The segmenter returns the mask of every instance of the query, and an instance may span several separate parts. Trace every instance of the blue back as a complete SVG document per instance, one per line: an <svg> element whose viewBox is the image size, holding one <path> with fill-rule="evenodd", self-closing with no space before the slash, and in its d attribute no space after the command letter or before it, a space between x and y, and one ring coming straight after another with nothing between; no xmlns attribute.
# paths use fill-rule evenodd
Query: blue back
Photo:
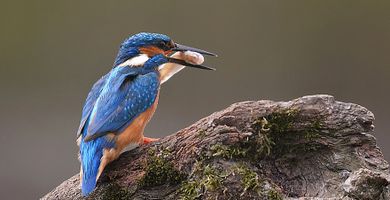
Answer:
<svg viewBox="0 0 390 200"><path fill-rule="evenodd" d="M156 66L158 66L168 61L163 55L157 55L147 61L143 67L131 67L127 66L123 67L115 67L106 75L99 80L93 87L87 98L85 105L84 105L82 117L78 133L79 135L86 127L86 122L89 118L87 131L85 133L86 140L90 140L101 136L109 132L121 132L131 122L133 118L137 116L143 112L153 104L158 92L160 82L159 81L159 75L156 69Z"/></svg>
<svg viewBox="0 0 390 200"><path fill-rule="evenodd" d="M143 66L138 67L128 66L118 67L118 65L135 56L139 55L138 47L156 45L160 42L165 41L170 41L169 37L161 34L145 33L141 33L128 38L121 46L113 68L111 71L96 82L89 93L83 109L80 124L78 131L78 137L81 136L80 151L80 155L83 173L82 182L82 192L85 197L96 188L96 179L103 154L103 149L115 148L116 140L104 136L109 133L120 134L131 122L150 107L155 101L157 97L160 85L159 74L156 67L167 62L167 58L162 55L157 55L147 60Z"/></svg>
<svg viewBox="0 0 390 200"><path fill-rule="evenodd" d="M157 96L159 85L159 78L157 72L152 72L147 74L130 77L127 77L131 80L125 81L121 84L113 84L113 87L108 87L112 80L108 76L107 83L103 88L100 95L94 107L85 124L82 134L82 140L83 140L87 137L93 138L87 142L81 141L80 148L80 155L82 163L83 173L82 191L84 195L88 195L96 186L96 178L103 153L103 149L115 148L115 141L108 140L106 137L100 137L109 132L119 133L131 123L137 116L145 111L153 104Z"/></svg>
<svg viewBox="0 0 390 200"><path fill-rule="evenodd" d="M153 104L157 95L159 86L159 78L157 72L152 72L147 74L134 76L134 75L123 74L116 68L115 67L107 81L106 87L104 87L92 110L88 128L86 136L93 137L99 136L108 132L120 132L125 128L124 126L133 120L137 116L142 113ZM122 67L117 67L121 69Z"/></svg>

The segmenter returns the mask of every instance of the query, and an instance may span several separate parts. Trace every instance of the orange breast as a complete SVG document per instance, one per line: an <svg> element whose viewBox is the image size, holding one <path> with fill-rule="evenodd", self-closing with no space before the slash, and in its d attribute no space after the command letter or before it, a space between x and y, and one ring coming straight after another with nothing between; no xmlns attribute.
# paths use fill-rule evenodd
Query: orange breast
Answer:
<svg viewBox="0 0 390 200"><path fill-rule="evenodd" d="M135 144L133 143L139 144L143 142L143 133L145 128L147 124L150 120L156 110L159 98L159 91L156 98L156 99L153 105L144 112L140 114L137 118L135 118L129 126L122 132L118 135L116 137L116 147L111 149L104 149L103 154L96 179L97 181L100 176L106 165L117 158L121 154L122 150L130 144ZM111 133L105 136L112 139L116 136L113 133Z"/></svg>
<svg viewBox="0 0 390 200"><path fill-rule="evenodd" d="M135 119L133 121L123 132L118 135L116 143L117 144L117 148L122 150L124 148L130 144L135 143L142 143L143 141L143 133L145 128L147 124L150 120L154 113L157 107L159 98L159 93L158 93L155 101L154 104L143 113L141 114Z"/></svg>

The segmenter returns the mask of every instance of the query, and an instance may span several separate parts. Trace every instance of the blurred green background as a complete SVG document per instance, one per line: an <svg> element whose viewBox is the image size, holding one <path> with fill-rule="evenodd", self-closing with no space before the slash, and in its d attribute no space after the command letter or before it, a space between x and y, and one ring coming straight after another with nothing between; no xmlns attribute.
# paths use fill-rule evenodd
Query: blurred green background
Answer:
<svg viewBox="0 0 390 200"><path fill-rule="evenodd" d="M37 199L74 174L78 173L77 149L75 138L83 103L92 84L110 69L120 44L128 35L143 31L165 33L177 42L218 53L219 58L207 58L206 65L218 68L216 72L188 69L178 74L163 86L158 110L146 131L147 136L161 137L172 133L211 113L238 101L267 99L276 100L288 100L304 95L322 93L334 95L337 100L357 103L366 107L375 113L376 136L386 158L390 159L389 135L390 71L390 1L225 1L101 1L16 1L2 2L0 9L1 32L0 36L1 59L0 77L1 103L0 150L1 154L0 171L0 199Z"/></svg>

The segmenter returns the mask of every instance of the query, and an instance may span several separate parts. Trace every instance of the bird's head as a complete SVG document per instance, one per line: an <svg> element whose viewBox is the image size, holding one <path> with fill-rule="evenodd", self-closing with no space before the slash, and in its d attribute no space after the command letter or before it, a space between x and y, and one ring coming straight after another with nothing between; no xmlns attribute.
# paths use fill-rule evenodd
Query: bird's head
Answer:
<svg viewBox="0 0 390 200"><path fill-rule="evenodd" d="M165 35L156 33L138 33L126 39L121 45L116 59L113 67L120 66L144 66L145 63L151 59L154 61L148 63L156 63L149 67L157 67L163 64L168 63L176 63L180 65L198 68L203 69L213 70L213 68L206 67L206 66L189 63L184 60L179 59L168 56L175 52L182 51L189 51L196 52L205 55L217 56L215 54L199 49L182 45L176 43L169 37Z"/></svg>

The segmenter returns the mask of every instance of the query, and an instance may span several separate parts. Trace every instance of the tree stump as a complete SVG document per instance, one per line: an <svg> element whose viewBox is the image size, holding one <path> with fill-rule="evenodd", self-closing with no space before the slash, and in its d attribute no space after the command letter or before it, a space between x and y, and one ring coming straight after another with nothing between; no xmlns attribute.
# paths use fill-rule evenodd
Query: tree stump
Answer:
<svg viewBox="0 0 390 200"><path fill-rule="evenodd" d="M389 180L389 165L385 160L372 135L374 115L364 107L355 104L335 101L334 97L326 95L315 95L302 97L288 102L276 102L267 100L240 102L200 120L192 125L160 140L159 142L139 147L124 153L106 168L98 183L96 190L87 198L81 196L80 184L78 175L73 176L42 198L46 200L58 199L259 199L277 200L286 199L390 199Z"/></svg>

